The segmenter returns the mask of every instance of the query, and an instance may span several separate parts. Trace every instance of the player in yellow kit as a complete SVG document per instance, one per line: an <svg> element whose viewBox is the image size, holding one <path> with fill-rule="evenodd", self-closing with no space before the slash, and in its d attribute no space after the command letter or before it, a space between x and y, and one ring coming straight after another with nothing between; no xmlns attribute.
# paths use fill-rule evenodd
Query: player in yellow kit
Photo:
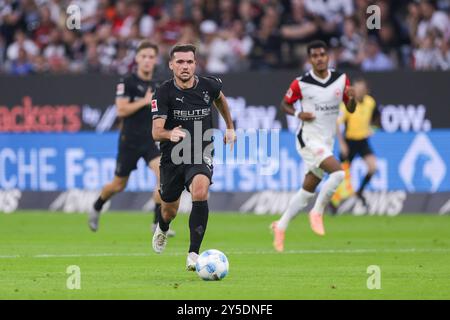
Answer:
<svg viewBox="0 0 450 320"><path fill-rule="evenodd" d="M373 97L368 94L368 86L365 80L360 79L354 82L355 94L357 105L355 113L350 113L341 105L342 116L339 120L339 123L344 125L344 132L337 130L337 135L340 148L341 161L351 163L358 154L363 159L367 166L367 173L361 182L356 194L365 207L367 204L362 192L370 181L377 169L376 158L369 142L369 138L373 133L372 125L379 125L380 115ZM337 191L335 198L344 198L340 194L345 193L349 190L348 183Z"/></svg>

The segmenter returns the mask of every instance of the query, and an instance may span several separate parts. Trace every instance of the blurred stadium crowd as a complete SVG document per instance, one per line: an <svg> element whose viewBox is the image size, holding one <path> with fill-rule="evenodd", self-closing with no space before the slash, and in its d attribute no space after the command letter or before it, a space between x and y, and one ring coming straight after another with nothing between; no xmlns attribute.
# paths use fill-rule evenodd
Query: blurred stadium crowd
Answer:
<svg viewBox="0 0 450 320"><path fill-rule="evenodd" d="M369 71L388 70L402 68L422 70L450 70L450 0L376 0L240 0L165 0L0 0L0 73L19 75L34 73L65 73L98 72L124 74L132 69L134 50L141 39L150 39L160 46L162 63L166 59L169 48L177 42L189 42L199 46L199 66L202 71L215 74L247 70L266 70L296 68L307 68L304 46L315 37L327 40L331 48L332 65ZM81 29L69 30L66 26L66 8L71 4L78 5L81 10ZM368 30L366 8L373 4L378 5L381 11L381 30Z"/></svg>

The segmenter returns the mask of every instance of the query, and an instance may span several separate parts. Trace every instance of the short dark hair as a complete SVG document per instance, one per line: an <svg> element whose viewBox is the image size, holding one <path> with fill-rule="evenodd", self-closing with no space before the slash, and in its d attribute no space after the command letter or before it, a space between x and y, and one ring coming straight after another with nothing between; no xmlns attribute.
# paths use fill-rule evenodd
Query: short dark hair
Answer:
<svg viewBox="0 0 450 320"><path fill-rule="evenodd" d="M193 52L194 56L196 55L196 49L195 45L191 44L178 44L174 46L173 46L170 51L170 59L172 59L175 53L178 52Z"/></svg>
<svg viewBox="0 0 450 320"><path fill-rule="evenodd" d="M142 50L150 48L154 50L155 50L156 54L158 54L159 50L157 45L147 40L144 40L139 43L137 48L136 53L138 53Z"/></svg>
<svg viewBox="0 0 450 320"><path fill-rule="evenodd" d="M307 51L308 57L311 53L311 50L314 49L323 48L327 51L328 50L328 46L327 45L324 41L320 40L315 40L311 42L310 42L307 47Z"/></svg>

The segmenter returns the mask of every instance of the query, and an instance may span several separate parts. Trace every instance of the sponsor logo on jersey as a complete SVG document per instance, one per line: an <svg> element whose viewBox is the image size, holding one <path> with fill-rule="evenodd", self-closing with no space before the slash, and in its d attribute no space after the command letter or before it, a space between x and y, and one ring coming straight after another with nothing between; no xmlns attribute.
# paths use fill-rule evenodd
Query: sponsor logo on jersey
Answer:
<svg viewBox="0 0 450 320"><path fill-rule="evenodd" d="M180 120L200 120L205 117L210 115L210 108L202 108L204 109L184 110L176 110L178 109L173 110L173 115L175 119Z"/></svg>
<svg viewBox="0 0 450 320"><path fill-rule="evenodd" d="M315 111L326 112L338 112L339 110L339 105L317 105L316 103L315 107Z"/></svg>
<svg viewBox="0 0 450 320"><path fill-rule="evenodd" d="M124 94L125 92L125 87L124 83L119 83L117 86L116 91L116 95L120 95L119 96Z"/></svg>
<svg viewBox="0 0 450 320"><path fill-rule="evenodd" d="M293 91L290 87L286 93L286 97L289 99L292 98L293 92Z"/></svg>
<svg viewBox="0 0 450 320"><path fill-rule="evenodd" d="M342 92L338 87L335 91L335 95L337 98L341 97L342 93Z"/></svg>
<svg viewBox="0 0 450 320"><path fill-rule="evenodd" d="M153 112L157 112L158 110L157 104L157 100L155 99L153 99L151 103L151 111Z"/></svg>

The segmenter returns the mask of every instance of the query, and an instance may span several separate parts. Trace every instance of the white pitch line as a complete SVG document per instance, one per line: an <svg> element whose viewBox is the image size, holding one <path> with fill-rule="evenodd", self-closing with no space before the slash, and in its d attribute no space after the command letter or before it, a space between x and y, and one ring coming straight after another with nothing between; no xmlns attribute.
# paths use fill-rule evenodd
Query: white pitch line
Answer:
<svg viewBox="0 0 450 320"><path fill-rule="evenodd" d="M0 255L0 259L8 259L17 258L21 258L21 256L17 255Z"/></svg>
<svg viewBox="0 0 450 320"><path fill-rule="evenodd" d="M305 250L288 250L282 253L281 254L341 254L339 253L348 254L384 253L427 253L450 252L450 248L436 248L432 249L420 248L401 248L397 249L329 249L321 250L317 249ZM146 253L102 253L80 254L42 254L26 256L28 255L0 255L0 259L36 258L38 259L47 258L73 258L96 257L141 257L154 256L155 254L151 252ZM269 255L280 254L272 250L262 251L236 251L230 250L225 253L231 255ZM182 256L187 253L175 252L163 254L169 256Z"/></svg>

